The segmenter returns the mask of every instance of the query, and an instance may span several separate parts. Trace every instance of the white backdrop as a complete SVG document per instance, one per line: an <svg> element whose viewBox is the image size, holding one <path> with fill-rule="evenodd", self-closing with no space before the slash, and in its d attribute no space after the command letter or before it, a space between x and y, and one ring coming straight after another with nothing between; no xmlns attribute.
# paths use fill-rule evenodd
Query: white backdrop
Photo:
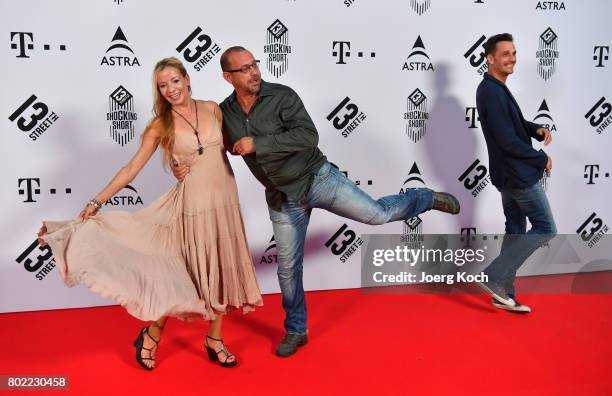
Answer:
<svg viewBox="0 0 612 396"><path fill-rule="evenodd" d="M474 228L477 233L503 233L503 218L499 194L485 177L468 190L465 186L486 169L475 167L462 182L457 179L477 160L487 167L486 148L478 122L471 118L482 67L480 37L508 31L514 35L519 61L508 83L526 117L550 124L554 134L553 144L544 150L553 158L553 174L545 183L559 232L574 235L584 222L587 231L602 220L599 232L605 232L612 215L610 204L612 162L609 158L612 91L609 55L612 37L609 21L612 3L603 0L543 2L528 0L402 0L374 1L358 0L160 1L126 0L68 1L25 0L0 4L0 25L3 32L2 147L1 195L0 312L100 305L109 303L81 287L69 289L62 283L50 253L35 244L35 234L42 221L74 218L88 199L95 195L138 148L139 135L151 115L152 100L151 69L164 56L178 56L190 71L195 98L221 101L232 89L221 77L218 52L232 45L245 45L260 59L263 79L292 86L301 96L320 133L320 147L329 159L373 196L395 194L407 187L426 186L456 194L463 205L458 217L426 212L419 221L371 227L316 210L309 228L304 276L306 289L359 287L359 250L350 248L336 256L325 243L343 226L358 233L460 233L463 228ZM272 235L263 190L239 158L230 158L237 178L250 246L263 292L278 292ZM139 210L173 185L175 179L162 171L160 156L156 155L129 188L103 210ZM268 66L265 45L283 43L281 62ZM118 108L129 111L129 122L114 129L107 117ZM338 126L346 116L353 126L350 132L333 126L334 117ZM414 141L407 133L407 125L413 117L417 137ZM546 57L544 71L538 69L538 51ZM335 115L327 116L348 97ZM544 100L549 110L540 109Z"/></svg>

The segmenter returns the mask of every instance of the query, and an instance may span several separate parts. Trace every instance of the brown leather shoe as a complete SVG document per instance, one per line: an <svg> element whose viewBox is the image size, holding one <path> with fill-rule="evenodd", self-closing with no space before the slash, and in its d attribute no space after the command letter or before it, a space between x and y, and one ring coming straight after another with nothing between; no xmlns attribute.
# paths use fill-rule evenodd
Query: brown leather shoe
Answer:
<svg viewBox="0 0 612 396"><path fill-rule="evenodd" d="M458 214L460 211L460 204L458 200L452 195L448 193L442 192L433 192L434 203L433 204L433 209L452 214Z"/></svg>

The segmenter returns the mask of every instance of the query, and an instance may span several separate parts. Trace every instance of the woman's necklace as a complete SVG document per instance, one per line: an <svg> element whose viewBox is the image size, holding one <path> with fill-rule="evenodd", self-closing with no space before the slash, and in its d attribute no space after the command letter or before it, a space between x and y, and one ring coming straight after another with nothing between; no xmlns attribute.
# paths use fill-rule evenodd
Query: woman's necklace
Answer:
<svg viewBox="0 0 612 396"><path fill-rule="evenodd" d="M181 117L194 131L197 140L198 146L197 150L199 155L203 155L203 150L204 148L200 141L199 136L198 126L199 122L198 120L197 103L194 99L193 102L195 107L196 119L196 125L194 128L193 124L188 121L186 117L185 117L173 108L172 109L175 113Z"/></svg>

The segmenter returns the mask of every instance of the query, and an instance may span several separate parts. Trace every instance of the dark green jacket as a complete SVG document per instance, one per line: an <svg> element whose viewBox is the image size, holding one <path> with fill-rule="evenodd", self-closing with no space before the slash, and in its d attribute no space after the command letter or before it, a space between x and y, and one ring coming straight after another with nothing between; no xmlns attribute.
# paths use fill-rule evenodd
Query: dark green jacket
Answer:
<svg viewBox="0 0 612 396"><path fill-rule="evenodd" d="M262 80L259 95L248 115L245 113L236 99L235 91L220 104L223 114L223 134L232 145L242 137L249 136L254 138L256 152L242 157L253 174L266 188L266 197L268 205L273 209L280 210L283 195L295 200L301 200L307 193L314 174L327 159L318 148L318 133L300 98L294 90L284 85L266 82Z"/></svg>

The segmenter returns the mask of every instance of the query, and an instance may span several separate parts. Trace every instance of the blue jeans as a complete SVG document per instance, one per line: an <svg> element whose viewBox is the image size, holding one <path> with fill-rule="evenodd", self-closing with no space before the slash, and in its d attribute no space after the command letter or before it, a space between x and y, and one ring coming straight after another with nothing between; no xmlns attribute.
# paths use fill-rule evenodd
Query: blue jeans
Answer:
<svg viewBox="0 0 612 396"><path fill-rule="evenodd" d="M433 208L433 191L428 189L419 189L409 190L407 194L392 195L375 200L359 188L330 163L326 162L315 174L307 195L300 201L284 198L280 212L269 208L277 250L278 264L278 277L282 295L282 302L286 315L284 325L287 333L304 335L307 331L306 305L303 285L303 265L305 237L312 209L319 208L359 222L372 225L408 219Z"/></svg>
<svg viewBox="0 0 612 396"><path fill-rule="evenodd" d="M540 183L536 183L532 186L522 189L500 189L504 213L506 218L505 227L505 233L500 254L484 271L489 277L489 281L501 285L512 298L515 294L514 281L517 271L527 258L540 246L554 237L557 231L548 200ZM527 218L533 227L526 233L526 222Z"/></svg>

